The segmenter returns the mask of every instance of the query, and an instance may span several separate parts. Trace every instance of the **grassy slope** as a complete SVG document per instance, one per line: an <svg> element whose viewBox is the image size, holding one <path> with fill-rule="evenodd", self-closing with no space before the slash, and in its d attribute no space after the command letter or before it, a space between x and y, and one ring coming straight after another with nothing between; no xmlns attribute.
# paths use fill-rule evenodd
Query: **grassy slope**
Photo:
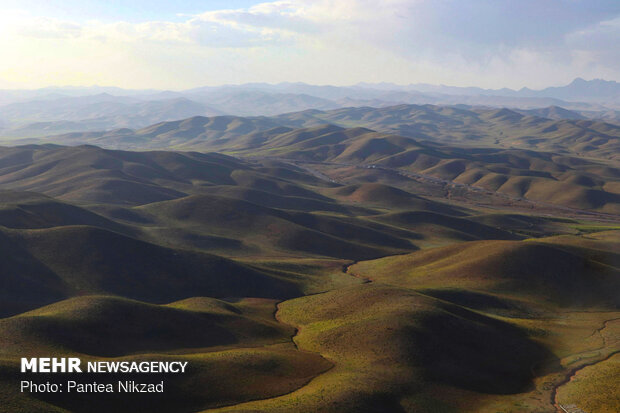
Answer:
<svg viewBox="0 0 620 413"><path fill-rule="evenodd" d="M17 355L28 349L28 354L48 354L77 353L97 356L110 357L136 353L160 352L183 349L228 346L242 347L252 344L287 342L292 332L276 322L270 317L248 317L236 305L210 298L192 298L167 306L156 305L110 296L83 296L62 301L11 317L0 320L3 355ZM275 305L272 299L269 306Z"/></svg>
<svg viewBox="0 0 620 413"><path fill-rule="evenodd" d="M86 225L95 226L123 233L133 233L131 229L112 220L103 217L88 210L33 192L1 191L0 196L0 225L8 228L23 229L48 228L57 226L76 225Z"/></svg>
<svg viewBox="0 0 620 413"><path fill-rule="evenodd" d="M69 226L49 229L31 230L4 230L0 232L0 242L4 242L2 265L4 287L2 313L6 315L40 306L61 298L82 294L114 294L154 302L166 302L198 295L208 295L216 297L251 296L278 298L300 295L300 291L294 280L282 279L220 257L203 253L169 249L97 228L81 226Z"/></svg>
<svg viewBox="0 0 620 413"><path fill-rule="evenodd" d="M512 411L520 406L531 411L546 411L557 385L556 403L574 404L587 411L612 411L617 395L613 390L609 390L604 400L595 396L599 392L591 390L595 383L606 383L603 377L615 374L618 370L613 362L599 361L620 350L617 329L619 287L617 247L619 232L602 232L585 237L563 236L516 243L479 242L467 243L462 246L441 248L414 253L410 256L388 258L354 265L351 270L362 276L368 276L380 282L414 289L441 299L496 316L527 331L530 337L552 351L560 364L555 368L547 363L535 367L540 377L535 379L533 389L518 395L501 397L473 393L467 390L452 391L446 400L463 411ZM579 376L592 377L588 380L573 380L564 385L575 370ZM434 392L429 390L429 395L446 395L440 387ZM521 251L520 243L528 249ZM518 258L525 250L526 256Z"/></svg>
<svg viewBox="0 0 620 413"><path fill-rule="evenodd" d="M552 238L539 241L480 241L427 250L404 256L390 257L375 261L364 262L353 266L351 270L361 276L409 288L424 289L456 289L480 291L524 297L541 302L547 301L564 306L597 306L601 308L613 308L620 305L620 280L619 255L606 251L607 243L583 241L576 237L571 240L579 246L567 248L561 238L559 242Z"/></svg>
<svg viewBox="0 0 620 413"><path fill-rule="evenodd" d="M169 411L174 406L175 411L192 411L209 406L237 403L244 400L286 393L306 383L310 378L332 365L317 355L291 350L289 338L293 330L273 320L274 300L254 299L243 299L231 304L210 298L191 298L163 306L156 306L113 297L98 297L86 296L65 301L3 320L4 355L44 352L79 352L98 355L115 355L141 351L169 351L177 353L184 347L201 347L190 351L198 354L191 356L174 356L174 360L187 359L194 368L188 375L175 379L168 378L166 398L114 397L79 397L45 399L57 405L69 407L73 411ZM15 370L13 366L3 369L0 391L4 406L13 406L12 411L53 411L53 406L15 394L12 389L15 378L8 372ZM201 353L206 346L211 346L210 353ZM158 355L150 357L160 360L167 357ZM129 375L117 379L133 379ZM240 350L229 350L239 346ZM278 347L272 344L284 343Z"/></svg>
<svg viewBox="0 0 620 413"><path fill-rule="evenodd" d="M112 410L122 412L145 411L195 411L205 407L238 403L245 400L286 393L301 386L314 376L331 367L331 363L316 354L297 351L291 346L290 337L294 330L273 319L274 300L246 299L231 303L205 297L196 297L160 306L115 297L101 296L89 296L66 300L13 317L0 320L4 366L0 375L0 395L8 406L14 406L14 411L36 411L38 407L51 411L53 407L9 390L9 385L13 385L14 366L7 368L13 356L24 354L82 354L82 360L94 359L99 360L112 356L119 360L175 360L188 361L190 366L187 374L165 377L167 390L164 396L127 395L121 398L114 395L40 395L36 397L58 406L64 406L75 412L95 411L100 412ZM92 377L87 374L80 381L152 380L145 376L117 375ZM41 380L41 375L30 379ZM164 353L175 353L171 357Z"/></svg>
<svg viewBox="0 0 620 413"><path fill-rule="evenodd" d="M554 237L532 241L495 241L578 228L584 232L603 229L586 223L512 214L484 214L454 205L435 202L389 186L373 184L342 185L324 182L297 168L276 162L257 165L214 154L119 153L81 148L63 153L21 148L10 156L21 157L4 175L19 179L12 184L60 188L67 184L58 178L73 170L67 154L85 156L79 163L79 178L67 194L81 194L79 199L91 200L90 174L122 172L127 179L184 193L142 207L113 191L105 194L123 200L94 208L100 215L47 198L37 199L5 193L7 212L28 210L18 228L0 230L3 257L1 269L6 316L81 294L114 294L131 298L86 296L74 298L1 320L5 354L0 371L0 399L16 411L54 410L52 406L13 392L15 355L25 351L64 351L129 358L187 358L197 370L172 382L167 399L152 398L143 407L149 411L192 411L262 399L225 410L256 409L263 411L385 411L386 406L395 411L542 411L549 406L547 383L560 382L565 368L574 367L612 351L612 346L591 332L614 315L618 294L617 233L611 231L579 237ZM89 398L46 400L74 411L137 411L137 399ZM467 239L489 239L359 263L351 271L376 280L373 284L341 273L345 258L363 259L413 250L420 246L460 242ZM217 248L241 256L248 265L204 253ZM273 318L275 300L304 294L320 293L280 303L277 324ZM562 401L584 391L566 386L557 392ZM59 157L38 170L27 158ZM608 364L602 362L582 374L603 375ZM288 342L293 326L301 329L295 340L301 352ZM181 300L165 306L138 302L134 299L159 303ZM32 203L49 204L50 208L28 209ZM341 139L335 129L325 139ZM171 356L142 354L155 351ZM228 299L202 298L196 294Z"/></svg>
<svg viewBox="0 0 620 413"><path fill-rule="evenodd" d="M360 286L292 300L281 305L280 318L301 328L296 340L301 348L319 352L336 363L333 369L317 378L304 388L284 397L238 406L223 411L235 411L256 409L262 411L292 411L298 405L309 411L404 411L451 411L450 406L437 399L425 397L427 386L434 383L494 393L517 393L523 391L531 380L530 366L550 357L543 347L531 341L523 331L510 325L406 290L373 283Z"/></svg>
<svg viewBox="0 0 620 413"><path fill-rule="evenodd" d="M620 373L620 355L617 354L606 361L600 363L592 367L587 367L580 371L571 382L561 388L557 397L563 405L577 405L582 406L585 411L601 413L613 413L620 410L620 395L617 394L617 383L615 379Z"/></svg>
<svg viewBox="0 0 620 413"><path fill-rule="evenodd" d="M280 306L279 318L300 328L296 341L300 348L319 352L335 363L335 367L290 395L236 406L221 411L262 411L287 412L302 408L311 411L367 411L472 412L521 411L544 412L553 409L551 399L554 388L558 386L558 402L566 404L576 401L587 411L604 411L614 404L615 389L611 388L604 401L589 389L617 371L613 362L595 363L618 350L617 332L609 326L597 333L606 320L617 318L618 274L610 279L608 270L596 266L591 274L583 274L568 267L561 278L551 276L548 268L565 261L564 253L610 265L616 259L608 240L617 240L617 233L600 235L605 241L580 237L553 237L536 244L530 241L504 242L489 254L471 252L472 261L454 260L454 246L410 254L426 261L418 273L409 256L391 257L355 264L350 273L373 278L374 282L287 301ZM530 266L513 255L521 253L515 244L545 249L538 266ZM592 364L580 371L595 382L574 380L564 387L564 379L574 370ZM521 291L506 286L502 280L525 276L530 282L520 282ZM474 290L463 288L462 279L476 278L479 286ZM471 242L460 248L492 247L495 242ZM589 276L590 289L568 281ZM555 292L558 288L578 303L576 308ZM548 255L549 244L560 250L560 256ZM446 268L462 276L442 278ZM545 280L542 287L531 285L537 278ZM429 280L435 277L438 283L429 290ZM570 252L562 249L572 245Z"/></svg>

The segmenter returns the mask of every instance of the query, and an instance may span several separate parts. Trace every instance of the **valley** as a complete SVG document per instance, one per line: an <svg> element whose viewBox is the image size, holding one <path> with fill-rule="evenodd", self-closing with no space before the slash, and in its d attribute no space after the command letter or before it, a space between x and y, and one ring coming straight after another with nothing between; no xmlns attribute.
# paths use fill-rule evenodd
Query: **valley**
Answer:
<svg viewBox="0 0 620 413"><path fill-rule="evenodd" d="M546 138L540 142L518 140L507 124L526 122L508 111L462 113L450 108L403 106L362 111L357 120L342 120L344 111L290 114L267 118L213 117L167 122L138 131L88 132L47 138L47 143L0 147L0 228L2 289L0 307L0 400L14 412L321 411L530 412L553 412L571 404L588 412L611 411L592 388L616 371L619 346L620 246L620 172L615 155L617 140L613 126L558 122L572 137ZM51 354L112 361L173 360L188 362L187 374L165 376L166 392L145 399L136 394L17 393L12 387L20 357ZM423 117L446 131L466 130L464 119L498 137L497 126L506 131L498 143L486 137L464 143L453 135L418 135ZM110 375L109 380L144 380L130 375ZM558 120L525 120L548 127ZM396 116L409 126L397 126Z"/></svg>

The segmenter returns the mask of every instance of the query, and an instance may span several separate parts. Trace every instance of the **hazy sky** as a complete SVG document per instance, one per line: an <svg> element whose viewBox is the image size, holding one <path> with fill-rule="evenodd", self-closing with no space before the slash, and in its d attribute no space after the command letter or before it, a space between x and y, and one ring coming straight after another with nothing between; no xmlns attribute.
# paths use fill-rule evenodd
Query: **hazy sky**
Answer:
<svg viewBox="0 0 620 413"><path fill-rule="evenodd" d="M361 82L427 83L466 86L533 88L566 84L576 77L620 80L620 0L298 0L263 2L245 0L211 1L183 0L170 1L158 0L0 0L0 88L31 88L55 85L100 85L130 88L158 88L175 89L230 83L299 81L316 84L346 85Z"/></svg>

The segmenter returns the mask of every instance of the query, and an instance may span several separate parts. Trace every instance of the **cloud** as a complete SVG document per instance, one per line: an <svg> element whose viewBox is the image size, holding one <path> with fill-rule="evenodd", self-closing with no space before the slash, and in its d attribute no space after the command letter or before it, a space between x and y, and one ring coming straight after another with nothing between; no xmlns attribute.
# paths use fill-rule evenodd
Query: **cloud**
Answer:
<svg viewBox="0 0 620 413"><path fill-rule="evenodd" d="M568 46L575 50L598 52L598 51L607 52L612 52L616 55L620 55L620 48L617 46L620 39L620 17L613 19L600 22L587 28L570 33L566 38Z"/></svg>
<svg viewBox="0 0 620 413"><path fill-rule="evenodd" d="M89 75L94 81L121 84L137 81L136 86L181 87L204 84L256 81L303 81L317 83L354 83L360 81L424 82L454 84L473 84L491 87L542 87L552 83L567 82L576 76L620 78L620 56L616 45L620 32L620 3L614 0L585 1L577 0L470 0L466 2L454 0L285 0L259 3L249 8L217 10L169 20L137 22L65 21L18 11L0 16L0 45L13 60L0 64L0 78L9 78L21 71L19 78L36 79L41 55L46 56L46 67L67 78L86 79ZM116 68L110 68L109 60L115 61ZM131 75L143 71L145 76ZM143 85L147 80L157 84Z"/></svg>

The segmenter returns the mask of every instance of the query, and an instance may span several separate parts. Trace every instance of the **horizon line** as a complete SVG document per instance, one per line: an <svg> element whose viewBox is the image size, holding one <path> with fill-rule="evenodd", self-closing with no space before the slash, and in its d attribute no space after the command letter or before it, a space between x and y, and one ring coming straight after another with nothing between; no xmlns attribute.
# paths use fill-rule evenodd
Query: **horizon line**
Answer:
<svg viewBox="0 0 620 413"><path fill-rule="evenodd" d="M598 81L619 83L619 81L612 79L594 78L588 79L578 76L568 83L560 85L550 85L540 89L533 89L526 86L516 89L507 87L495 88L486 88L474 85L462 86L443 84L426 83L426 82L402 84L387 81L373 82L358 82L354 84L341 85L327 84L319 84L307 83L302 81L262 82L227 83L216 85L204 85L181 89L161 88L143 88L139 89L129 88L113 85L102 85L96 84L79 86L71 84L65 85L52 85L35 88L23 88L1 87L0 91L42 91L48 89L71 89L75 90L100 88L101 89L118 89L126 91L144 92L145 91L170 92L184 92L204 88L241 87L239 86L258 85L276 86L283 85L300 85L320 87L333 87L340 88L363 87L366 85L390 85L398 87L425 86L447 87L465 89L471 88L480 89L486 91L495 91L508 90L517 92L523 90L540 91L554 87L564 87L580 80L587 82Z"/></svg>

